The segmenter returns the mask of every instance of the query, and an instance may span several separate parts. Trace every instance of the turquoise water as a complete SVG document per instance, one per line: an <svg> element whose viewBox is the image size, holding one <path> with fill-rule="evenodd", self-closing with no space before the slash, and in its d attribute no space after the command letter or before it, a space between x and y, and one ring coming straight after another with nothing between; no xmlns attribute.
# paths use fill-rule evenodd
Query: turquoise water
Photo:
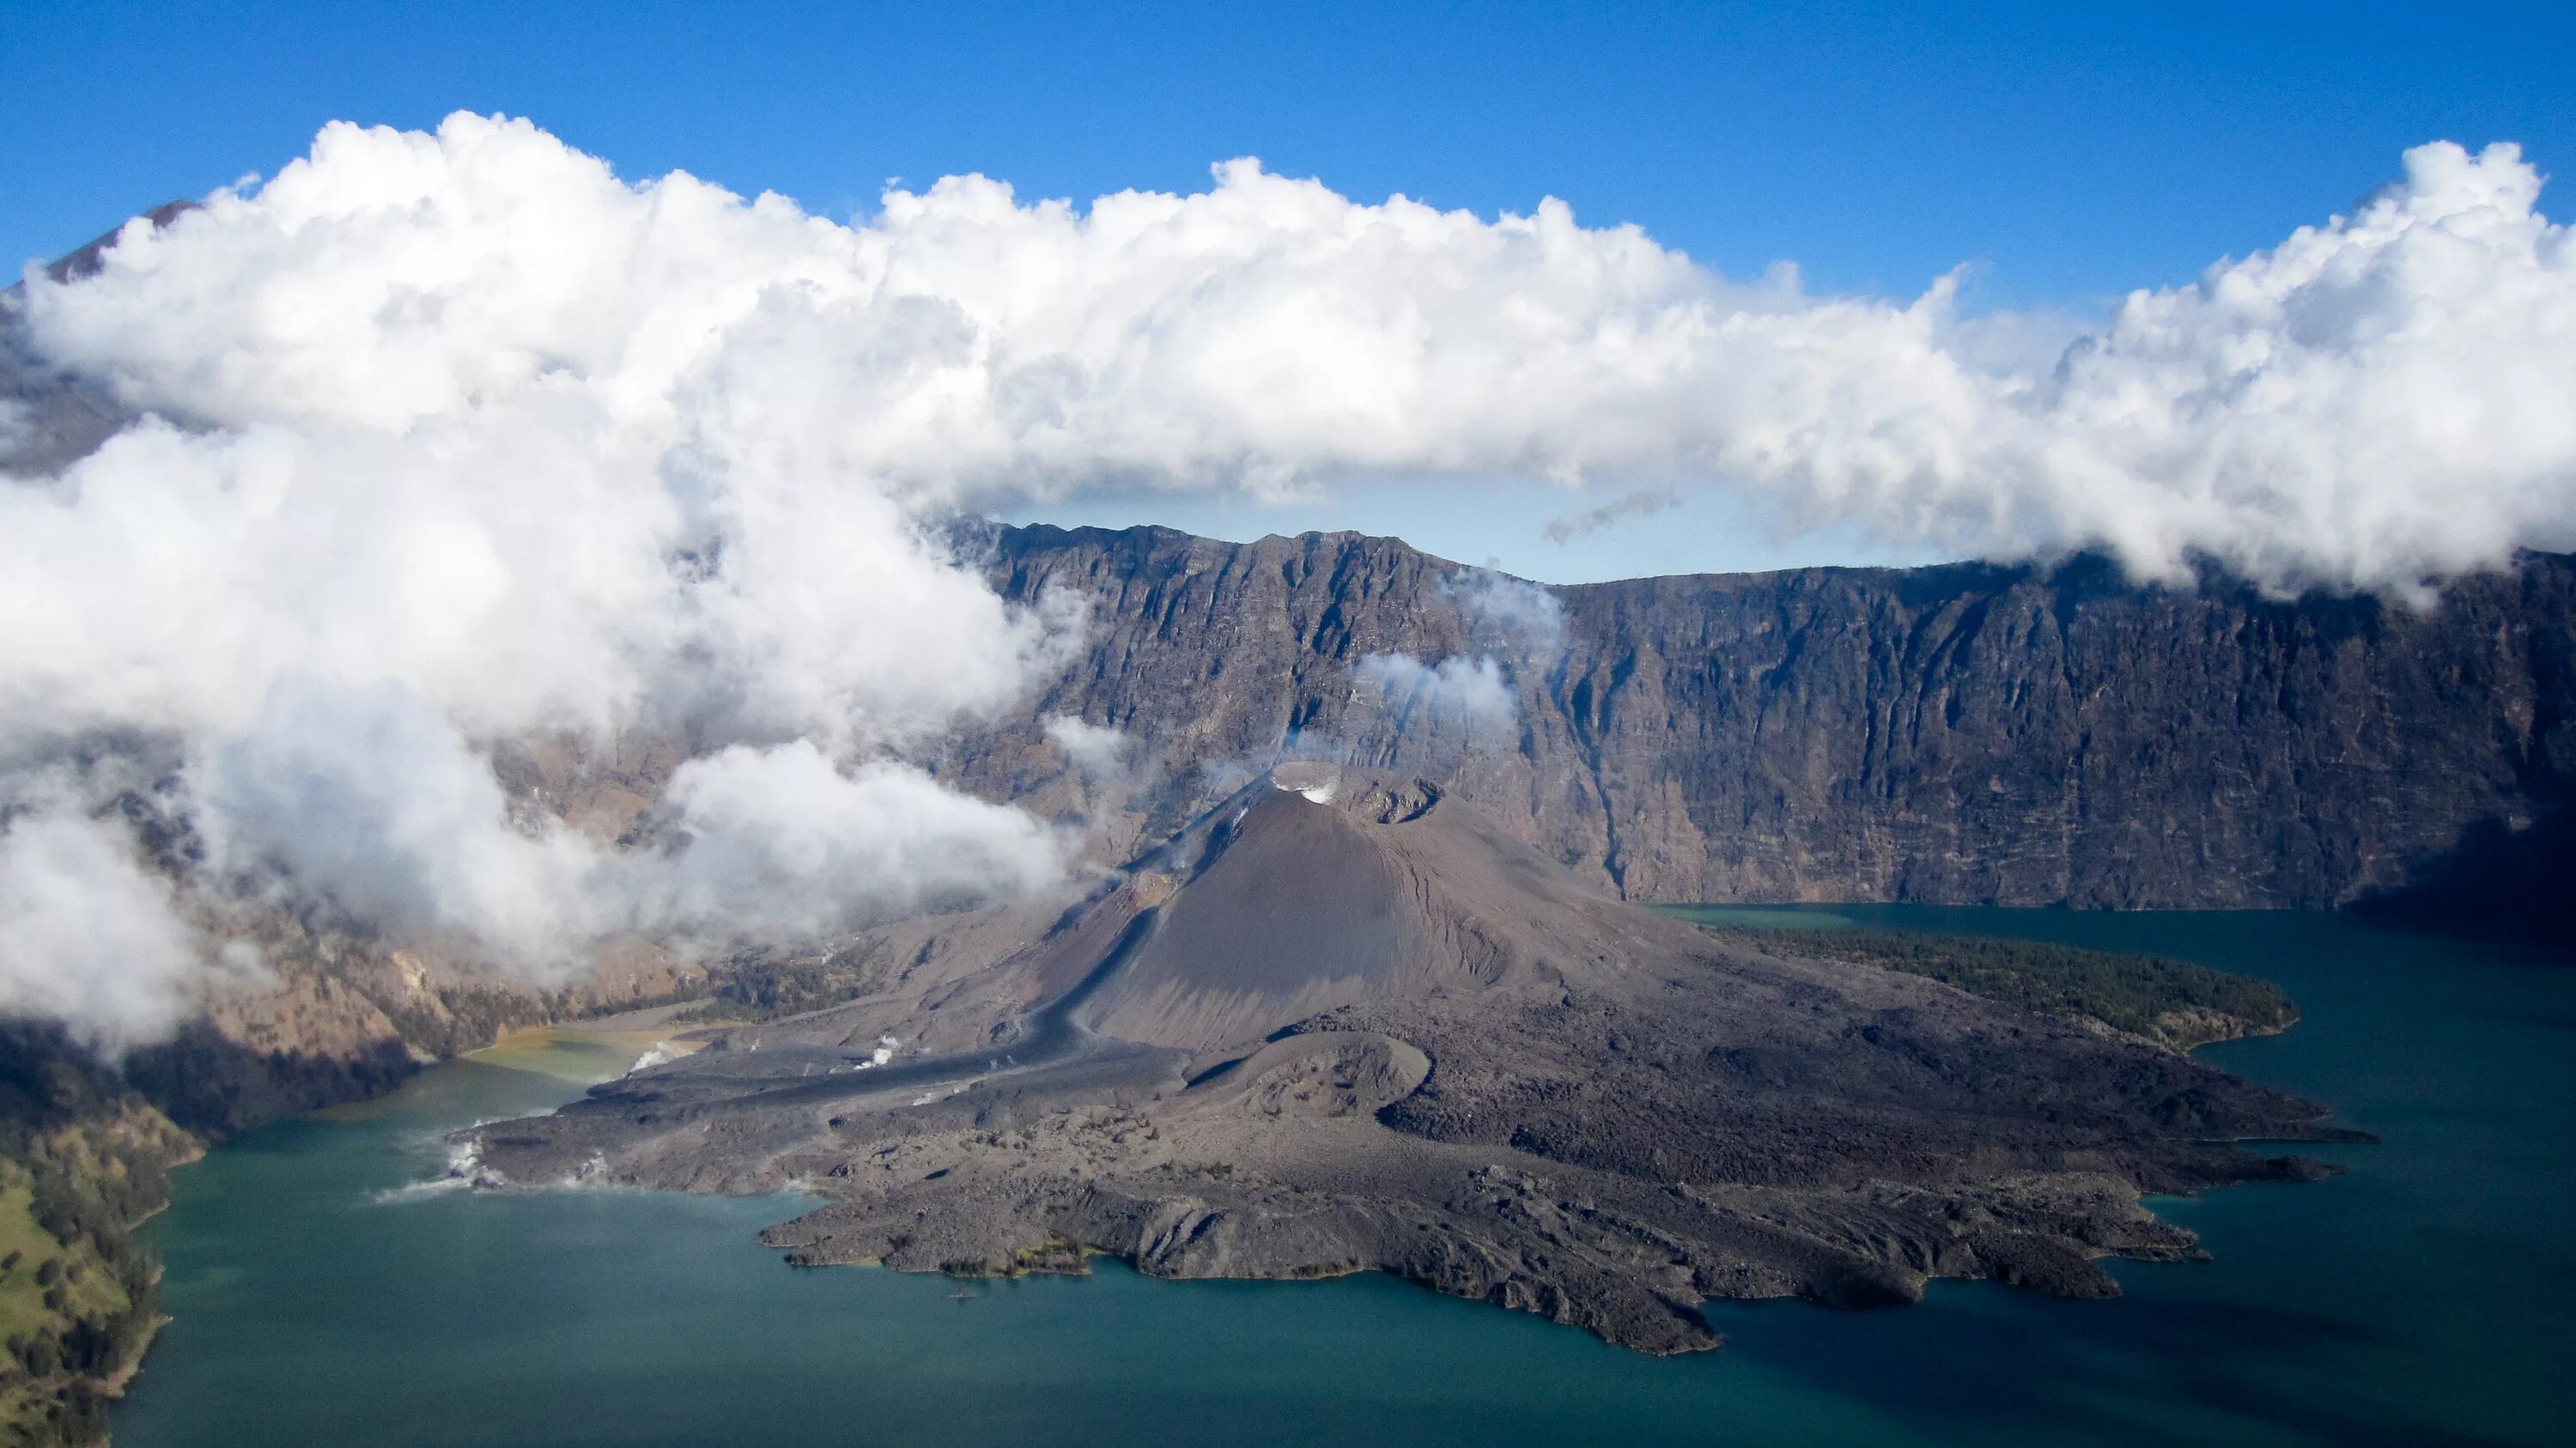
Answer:
<svg viewBox="0 0 2576 1448"><path fill-rule="evenodd" d="M751 1237L797 1203L607 1192L507 1196L398 1190L436 1175L445 1128L545 1107L626 1064L630 1048L593 1045L441 1067L385 1101L270 1126L176 1174L174 1207L151 1228L167 1258L169 1328L112 1425L125 1448L223 1444L1134 1444L1228 1435L1242 1444L1445 1444L2560 1443L2576 1423L2576 1247L2576 968L2511 950L2395 934L2341 918L2268 914L2120 915L1850 906L1795 918L2009 934L2177 954L2282 980L2308 1013L2289 1036L2210 1048L2208 1060L2324 1100L2387 1144L2331 1152L2354 1171L2327 1185L2242 1187L2162 1207L2202 1232L2216 1263L2120 1266L2122 1301L2060 1304L1980 1284L1939 1284L1919 1308L1836 1314L1787 1303L1715 1306L1726 1352L1658 1361L1607 1348L1577 1332L1373 1277L1294 1285L1150 1282L1126 1271L985 1286L961 1304L954 1283L865 1269L790 1270Z"/></svg>

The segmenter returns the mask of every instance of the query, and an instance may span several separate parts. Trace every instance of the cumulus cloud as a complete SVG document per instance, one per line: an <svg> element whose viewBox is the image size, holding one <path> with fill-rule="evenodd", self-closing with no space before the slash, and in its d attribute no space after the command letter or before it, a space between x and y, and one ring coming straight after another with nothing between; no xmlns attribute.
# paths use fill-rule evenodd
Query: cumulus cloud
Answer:
<svg viewBox="0 0 2576 1448"><path fill-rule="evenodd" d="M584 948L613 933L637 932L680 941L820 932L859 922L1048 887L1061 879L1071 844L1020 811L956 795L915 767L879 760L847 770L808 739L768 748L736 745L680 765L664 792L668 848L618 852L551 820L514 821L489 765L452 726L392 684L345 692L301 683L280 686L253 726L214 753L197 784L219 870L273 869L279 886L326 900L352 918L395 930L463 936L536 979L558 979L579 967Z"/></svg>
<svg viewBox="0 0 2576 1448"><path fill-rule="evenodd" d="M1961 317L1950 278L1909 299L1813 296L1786 266L1750 283L1727 281L1631 227L1584 228L1560 202L1490 219L1395 198L1371 205L1234 160L1201 192L1026 203L997 180L953 176L845 225L677 174L635 185L527 123L459 114L430 135L335 125L273 179L124 233L80 276L27 273L9 344L150 414L87 456L0 485L0 757L43 759L100 736L154 739L187 755L196 822L233 868L295 880L352 910L552 959L611 924L818 919L813 899L932 900L1046 878L1044 832L961 799L897 761L957 717L1001 709L1079 633L1078 603L1011 610L939 542L943 512L1100 486L1288 490L1428 474L1540 476L1633 489L1754 488L1787 518L1994 557L2107 547L2140 574L2178 579L2207 556L2268 584L2402 590L2576 534L2576 247L2538 209L2540 178L2512 146L2409 151L2402 180L2356 209L2171 289L2136 292L2071 345L2061 317ZM507 823L484 751L513 736L679 727L753 750L693 765L691 843L650 872L588 843ZM1467 719L1505 717L1527 645L1478 640L1458 659L1362 661L1365 686ZM21 403L4 433L42 431Z"/></svg>
<svg viewBox="0 0 2576 1448"><path fill-rule="evenodd" d="M1455 471L1632 480L1645 492L1706 483L1776 490L1791 515L1994 556L2108 546L2144 573L2171 576L2202 552L2279 585L2395 586L2500 560L2518 543L2566 541L2576 436L2558 399L2576 372L2576 292L2565 234L2536 211L2540 178L2511 145L2409 151L2403 180L2359 209L2174 289L2134 293L2104 326L2061 349L2063 317L1959 317L1949 277L1909 301L1808 295L1792 267L1737 285L1629 227L1585 229L1560 202L1490 220L1397 198L1370 205L1233 160L1204 192L1029 203L980 175L887 193L879 213L845 227L677 175L634 188L530 126L459 115L432 136L334 127L274 181L153 230L134 228L85 282L32 282L27 311L48 354L115 377L131 401L197 417L451 437L456 417L504 406L534 449L572 429L629 446L621 462L669 469L659 533L734 527L775 548L805 540L744 524L806 492L705 479L757 458L760 479L866 476L824 548L889 537L886 495L995 499L1105 484L1286 489L1312 478ZM768 597L746 601L753 643L790 646Z"/></svg>
<svg viewBox="0 0 2576 1448"><path fill-rule="evenodd" d="M144 869L128 832L73 809L53 807L20 814L0 825L0 1013L63 1019L82 1039L108 1050L165 1035L186 1010L185 986L198 974L198 950L169 881Z"/></svg>
<svg viewBox="0 0 2576 1448"><path fill-rule="evenodd" d="M1928 469L1943 487L1934 508L2009 547L2098 541L2144 573L2176 575L2188 554L2206 553L2271 584L2397 588L2503 561L2517 545L2565 546L2576 537L2576 415L2562 404L2576 380L2576 245L2535 209L2542 179L2510 144L2476 154L2440 143L2407 152L2404 178L2345 218L2301 230L2273 250L2213 267L2196 286L2130 294L2105 330L2070 346L2053 374L1982 422L1971 414L1954 426L1958 466Z"/></svg>
<svg viewBox="0 0 2576 1448"><path fill-rule="evenodd" d="M915 767L881 760L845 773L810 741L764 749L736 746L682 766L666 792L686 838L666 872L656 875L645 918L651 924L687 930L799 930L811 932L874 915L954 908L1003 892L1043 889L1061 878L1068 843L1021 811L960 796Z"/></svg>
<svg viewBox="0 0 2576 1448"><path fill-rule="evenodd" d="M748 202L681 176L635 188L530 126L460 116L434 136L335 127L267 186L220 194L163 226L131 225L86 276L28 275L8 322L37 359L102 381L141 419L77 462L0 485L0 756L53 768L110 740L146 740L189 759L184 810L226 882L326 903L369 925L455 936L499 962L552 978L613 930L796 930L858 912L1050 879L1057 842L886 762L957 718L998 708L1079 633L1077 600L1010 609L939 540L948 494L852 450L853 368L893 367L939 329L903 298L853 299L858 236L769 198ZM812 797L757 790L742 759L674 782L684 850L634 859L561 829L514 825L487 757L492 743L546 731L603 737L631 727L812 751L768 756ZM159 953L89 953L76 963L160 997L179 975ZM8 953L19 997L40 999L37 944ZM845 829L890 837L813 850L820 808Z"/></svg>
<svg viewBox="0 0 2576 1448"><path fill-rule="evenodd" d="M1290 490L1313 478L1490 472L1770 489L1791 517L1995 556L2102 546L2158 577L2205 553L2277 586L2393 587L2502 560L2517 544L2569 542L2576 425L2558 402L2576 376L2576 290L2565 231L2538 213L2539 177L2513 147L2426 146L2406 154L2404 179L2360 208L2177 288L2132 294L2104 325L2035 367L2058 319L1960 318L1952 278L1909 300L1810 296L1787 267L1748 285L1725 281L1631 227L1584 229L1559 202L1489 220L1401 199L1367 205L1235 160L1202 193L1023 203L1002 183L970 175L887 195L877 215L840 227L769 196L747 203L683 176L632 187L528 126L458 116L432 137L335 127L270 185L125 239L86 282L32 284L27 311L49 354L115 377L131 400L193 416L494 449L486 475L517 475L569 433L625 447L605 478L664 468L667 518L630 517L657 534L734 529L777 549L805 540L756 526L769 507L807 500L796 478L865 476L880 486L843 491L830 547L889 536L888 498L1027 496L1104 483ZM793 646L757 570L735 569L749 645Z"/></svg>
<svg viewBox="0 0 2576 1448"><path fill-rule="evenodd" d="M219 869L238 875L273 870L280 882L327 901L350 917L393 930L463 935L521 968L551 978L571 971L583 946L623 924L628 887L614 861L583 835L551 826L530 834L512 826L501 787L455 726L395 683L346 690L299 679L280 683L251 725L210 752L195 782Z"/></svg>

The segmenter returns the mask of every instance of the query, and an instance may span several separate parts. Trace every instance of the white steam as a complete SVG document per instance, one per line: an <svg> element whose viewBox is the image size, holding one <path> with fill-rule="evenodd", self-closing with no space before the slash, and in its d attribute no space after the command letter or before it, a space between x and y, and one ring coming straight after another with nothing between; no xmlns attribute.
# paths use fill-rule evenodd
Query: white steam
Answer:
<svg viewBox="0 0 2576 1448"><path fill-rule="evenodd" d="M1043 719L1044 734L1064 757L1087 777L1106 780L1124 777L1133 766L1136 741L1120 729L1090 723L1072 715L1052 714Z"/></svg>
<svg viewBox="0 0 2576 1448"><path fill-rule="evenodd" d="M1458 601L1470 639L1481 648L1543 667L1557 660L1564 651L1563 603L1557 595L1546 587L1491 570L1464 569L1444 586Z"/></svg>
<svg viewBox="0 0 2576 1448"><path fill-rule="evenodd" d="M1497 660L1490 656L1449 656L1432 665L1403 652L1374 652L1363 657L1353 667L1353 683L1363 696L1373 698L1400 727L1417 721L1453 723L1468 732L1509 730L1517 720L1517 702Z"/></svg>

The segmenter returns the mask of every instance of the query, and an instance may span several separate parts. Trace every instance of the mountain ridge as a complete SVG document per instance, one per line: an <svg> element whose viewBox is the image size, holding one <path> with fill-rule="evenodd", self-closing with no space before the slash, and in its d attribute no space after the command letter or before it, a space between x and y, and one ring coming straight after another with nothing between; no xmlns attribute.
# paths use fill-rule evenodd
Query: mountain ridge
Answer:
<svg viewBox="0 0 2576 1448"><path fill-rule="evenodd" d="M2576 556L2528 553L2510 571L2455 580L2425 612L2365 596L2275 600L2223 580L2186 590L2128 583L2107 560L1694 575L1553 587L1504 581L1556 605L1557 652L1515 658L1461 599L1461 589L1495 577L1365 534L1310 534L1229 545L1164 529L1088 530L1029 525L982 535L988 577L1014 602L1067 586L1094 599L1093 636L1081 658L1040 688L1031 717L1060 712L1134 733L1176 771L1295 753L1321 739L1356 763L1456 776L1468 797L1627 895L1653 901L1841 900L2137 908L2335 908L2407 890L2480 831L2521 838L2576 802ZM1420 659L1497 657L1518 714L1509 736L1476 739L1372 716L1352 688L1355 665L1389 650ZM1037 745L1034 726L963 731L940 762L944 776L996 798L1034 793L1006 757Z"/></svg>

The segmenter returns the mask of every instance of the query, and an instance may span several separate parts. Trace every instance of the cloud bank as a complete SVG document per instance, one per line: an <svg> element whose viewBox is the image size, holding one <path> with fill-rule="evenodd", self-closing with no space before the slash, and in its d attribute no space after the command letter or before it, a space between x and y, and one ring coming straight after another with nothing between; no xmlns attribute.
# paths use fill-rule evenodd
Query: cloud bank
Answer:
<svg viewBox="0 0 2576 1448"><path fill-rule="evenodd" d="M1949 278L1911 299L1811 296L1791 269L1732 283L1631 227L1583 228L1560 202L1491 220L1401 199L1371 205L1234 160L1202 192L1024 203L999 181L954 176L845 225L677 174L635 185L527 123L459 114L430 135L334 125L270 182L220 193L165 226L131 225L86 278L26 277L12 346L105 383L141 420L80 461L0 488L0 756L49 770L108 739L154 741L183 757L184 808L227 877L310 892L386 926L455 932L510 960L566 962L606 931L787 928L1043 882L1062 845L1023 816L954 796L903 758L955 720L1007 707L1079 634L1078 603L1011 611L937 541L943 513L1100 487L1291 491L1429 474L1543 476L1655 500L1695 486L1758 490L1790 518L1988 557L2106 547L2142 576L2180 579L2207 557L2282 591L2316 585L2401 592L2576 533L2576 254L2538 208L2540 178L2513 147L2421 146L2385 192L2181 287L2139 292L2043 365L2011 318L1961 318ZM152 919L138 848L95 799L6 815L5 1003L110 1018L55 960L167 984L167 932L79 956L47 899L112 901ZM509 738L684 726L722 750L675 777L651 859L510 817L487 752ZM1510 705L1495 663L1364 662L1368 686L1476 717Z"/></svg>
<svg viewBox="0 0 2576 1448"><path fill-rule="evenodd" d="M2176 288L2137 292L2044 368L2008 365L2031 349L1991 345L1998 318L1960 319L1950 278L1910 300L1809 296L1786 267L1750 285L1727 282L1632 227L1585 229L1560 202L1490 220L1396 198L1370 205L1233 160L1206 191L1029 203L979 175L886 194L878 214L838 226L771 195L747 202L681 174L633 187L530 125L458 115L433 136L333 127L275 180L115 247L97 278L31 290L28 313L47 354L116 378L131 401L235 425L423 435L525 466L574 427L631 449L599 474L609 488L644 466L763 463L784 475L867 478L858 497L987 501L1103 485L1290 490L1315 479L1453 473L1769 489L1795 516L1990 556L2106 546L2143 574L2172 577L2202 553L2278 586L2398 587L2502 560L2516 545L2569 541L2576 424L2558 402L2576 376L2576 285L2566 233L2536 210L2541 180L2513 146L2426 145L2405 155L2403 178L2358 208ZM800 494L696 489L676 476L646 530L713 530ZM884 535L892 516L842 504L851 537ZM498 406L519 416L504 428L458 422Z"/></svg>
<svg viewBox="0 0 2576 1448"><path fill-rule="evenodd" d="M787 933L1045 884L1063 870L1068 845L1020 813L954 795L901 756L957 719L997 709L1079 632L1076 603L1012 611L935 537L945 497L849 455L837 385L849 346L886 351L875 325L839 326L828 290L806 284L846 261L846 230L677 177L636 189L529 126L459 117L434 137L336 127L264 188L216 197L167 228L132 227L86 279L28 277L16 320L41 358L104 380L142 419L59 473L0 484L0 754L49 777L137 742L181 760L177 806L205 847L204 890L325 905L366 926L441 937L536 978L561 978L610 934ZM109 809L123 780L84 779L52 814L4 807L11 900L0 1007L68 1016L120 1040L166 1028L206 941L159 877ZM546 733L603 738L632 728L732 745L679 768L661 805L662 849L621 852L549 821L514 818L488 757L495 743ZM62 950L84 900L142 923L79 954Z"/></svg>

